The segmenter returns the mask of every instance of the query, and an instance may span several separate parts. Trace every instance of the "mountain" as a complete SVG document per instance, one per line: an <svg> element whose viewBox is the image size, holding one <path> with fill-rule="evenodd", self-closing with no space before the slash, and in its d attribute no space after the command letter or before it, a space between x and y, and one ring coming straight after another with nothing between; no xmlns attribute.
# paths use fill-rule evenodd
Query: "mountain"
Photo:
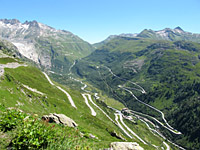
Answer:
<svg viewBox="0 0 200 150"><path fill-rule="evenodd" d="M70 32L63 30L58 30L49 26L43 24L36 21L27 21L23 23L15 19L8 20L6 19L0 19L0 37L11 42L17 47L20 54L33 61L41 66L54 71L63 72L67 72L70 66L75 59L79 59L91 53L93 49L91 45Z"/></svg>
<svg viewBox="0 0 200 150"><path fill-rule="evenodd" d="M175 41L147 38L133 37L135 38L117 36L96 50L88 56L80 60L73 68L73 72L82 78L86 78L88 82L97 88L102 90L106 94L121 102L131 110L140 115L147 116L155 117L161 121L171 126L181 132L182 134L178 135L167 131L162 132L163 135L171 140L187 149L200 149L200 144L199 134L200 128L199 124L200 106L199 98L200 96L199 89L200 77L199 79L200 53L200 44L189 41ZM164 122L162 111L165 115L168 123ZM179 32L179 27L174 31Z"/></svg>
<svg viewBox="0 0 200 150"><path fill-rule="evenodd" d="M107 38L101 42L97 43L95 43L92 45L96 48L98 48L105 44L111 40L117 37L131 37L129 38L134 37L138 36L136 35L138 34L133 34L129 33L127 34L123 33L119 35L111 35Z"/></svg>
<svg viewBox="0 0 200 150"><path fill-rule="evenodd" d="M3 53L11 55L15 57L19 57L20 59L21 55L18 50L16 46L9 42L0 38L0 49Z"/></svg>
<svg viewBox="0 0 200 150"><path fill-rule="evenodd" d="M151 150L158 149L189 149L194 150L200 148L200 140L199 136L200 128L199 124L200 106L199 98L200 96L200 43L198 43L198 34L191 34L183 30L179 27L172 29L167 28L161 31L145 30L139 34L122 34L118 36L111 36L104 42L99 44L97 49L94 52L92 46L71 33L66 31L58 30L35 21L22 23L15 19L10 20L4 19L0 21L0 31L1 35L0 46L0 135L0 149L20 149L26 149L31 146L37 149L101 149L108 148L112 142L135 142L145 149ZM74 120L79 127L73 129L57 124L52 125L50 120L46 122L41 121L42 116L52 113L65 115ZM40 144L41 141L46 144Z"/></svg>
<svg viewBox="0 0 200 150"><path fill-rule="evenodd" d="M200 42L200 34L194 34L190 32L187 32L180 28L181 27L177 27L173 29L167 28L164 29L159 31L148 30L146 29L142 31L142 32L137 35L137 37L148 38L150 38L156 40L165 40L174 41L183 40L196 42Z"/></svg>
<svg viewBox="0 0 200 150"><path fill-rule="evenodd" d="M1 132L0 147L2 149L10 148L23 149L27 148L46 149L101 149L108 148L111 142L123 142L127 141L131 142L135 142L145 149L153 150L156 146L160 150L169 146L174 149L179 149L172 144L149 130L148 126L144 123L142 118L133 117L121 113L121 109L125 107L123 104L102 93L102 91L92 86L87 81L75 77L71 72L71 75L60 74L50 71L45 73L40 71L39 69L20 59L14 57L8 52L12 51L8 47L4 47L4 50L0 50L0 128ZM41 121L42 116L50 113L63 114L74 120L79 125L74 129L68 128L64 126ZM51 77L57 79L62 85L52 80ZM45 145L41 145L41 143L46 143Z"/></svg>
<svg viewBox="0 0 200 150"><path fill-rule="evenodd" d="M115 133L123 136L123 132L119 131L115 124L112 123L101 111L97 109L92 106L97 114L95 117L91 115L89 108L84 101L84 98L81 94L80 89L73 89L70 87L60 85L57 83L52 81L55 85L51 84L43 73L38 69L34 67L27 64L27 63L8 55L4 53L0 53L0 108L3 107L8 108L10 107L19 109L26 113L33 114L37 114L40 118L44 115L51 113L57 113L64 114L73 119L78 125L79 131L74 131L69 129L67 136L74 135L74 133L70 133L69 131L74 132L82 132L82 134L92 134L99 138L96 140L92 140L88 141L87 145L93 145L94 148L99 147L104 147L109 146L111 141L120 141L115 137L110 135L109 132L115 132ZM72 107L69 99L63 91L63 90L67 91L70 94L77 108ZM8 143L16 135L7 134L3 134L0 132L1 137L0 144L1 149L3 149L2 146L3 135L9 135ZM80 142L84 142L88 138L82 138ZM2 117L2 113L1 109L0 110L0 119ZM105 142L104 144L99 144L101 140ZM1 129L2 125L0 122L0 131ZM2 69L4 69L4 73L2 74ZM95 100L93 96L91 97ZM71 137L75 139L77 138ZM84 145L84 143L81 144Z"/></svg>
<svg viewBox="0 0 200 150"><path fill-rule="evenodd" d="M151 29L145 29L141 32L137 34L138 33L133 34L129 33L130 34L125 34L125 33L118 35L112 35L108 37L108 38L101 42L97 43L94 44L95 47L98 48L102 46L108 42L112 39L116 38L117 37L125 37L134 38L136 37L141 38L145 38L155 40L159 40L176 41L182 40L196 42L200 42L200 34L197 34L189 32L184 31L182 28L178 27L177 27L173 29L168 28L162 29L164 30L155 31Z"/></svg>

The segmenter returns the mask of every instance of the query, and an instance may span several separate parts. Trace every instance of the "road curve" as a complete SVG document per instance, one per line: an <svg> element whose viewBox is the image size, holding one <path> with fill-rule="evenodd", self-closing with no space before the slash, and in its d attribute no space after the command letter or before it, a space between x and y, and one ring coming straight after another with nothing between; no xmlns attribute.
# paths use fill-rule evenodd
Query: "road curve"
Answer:
<svg viewBox="0 0 200 150"><path fill-rule="evenodd" d="M65 93L66 97L67 96L70 103L72 107L77 108L72 98L68 92L67 92L59 86L56 86L50 79L48 75L44 72L43 73L47 79L50 84L54 86L55 86L64 93Z"/></svg>
<svg viewBox="0 0 200 150"><path fill-rule="evenodd" d="M167 129L168 129L174 133L177 134L182 134L182 133L178 131L169 125L165 118L164 113L156 108L150 105L145 103L137 98L130 90L127 89L130 89L122 86L118 86L118 87L123 89L129 92L136 100L145 105L153 109L158 112L162 115L162 118L167 126L168 126ZM109 70L110 73L114 76L120 79L131 83L139 87L141 89L137 89L133 88L136 90L141 91L141 93L146 93L146 91L139 85L133 82L122 78L113 73L111 69L109 67L105 66L100 66L103 67ZM99 68L98 66L97 68Z"/></svg>
<svg viewBox="0 0 200 150"><path fill-rule="evenodd" d="M168 148L165 150L170 150L170 146L165 142L162 143Z"/></svg>
<svg viewBox="0 0 200 150"><path fill-rule="evenodd" d="M90 108L91 112L92 115L95 116L96 116L96 112L94 110L90 105L86 96L86 94L82 94L82 95L85 100L86 105Z"/></svg>
<svg viewBox="0 0 200 150"><path fill-rule="evenodd" d="M121 113L118 115L120 116L120 120L124 127L133 135L137 138L143 143L146 145L148 144L144 141L134 132L124 123L123 118Z"/></svg>
<svg viewBox="0 0 200 150"><path fill-rule="evenodd" d="M111 119L113 118L109 118L111 117L106 113L95 103L93 101L90 94L84 94L87 95L91 103L101 111L109 120L115 124L117 124Z"/></svg>
<svg viewBox="0 0 200 150"><path fill-rule="evenodd" d="M158 122L164 127L173 133L179 135L177 134L182 134L182 133L176 130L170 126L169 128L168 124L169 125L166 120L164 116L164 113L156 108L150 105L145 103L137 98L132 92L124 87L120 86L118 86L128 92L139 102L145 105L158 112L162 115L162 118L167 125L168 127L165 126L159 121L153 117L151 117L155 119L153 120L156 120Z"/></svg>
<svg viewBox="0 0 200 150"><path fill-rule="evenodd" d="M128 137L132 139L133 138L122 126L118 121L118 115L120 115L116 113L114 114L115 116L115 121L116 121L118 126Z"/></svg>
<svg viewBox="0 0 200 150"><path fill-rule="evenodd" d="M133 97L140 102L149 107L159 112L160 114L161 112L162 118L167 126L167 127L162 123L155 118L151 116L149 116L158 122L158 123L170 131L176 134L182 134L182 133L178 131L169 125L164 116L164 113L156 108L148 104L144 103L144 102L139 100L129 89L133 89L141 92L142 93L146 93L144 89L139 85L131 81L124 79L120 77L119 77L113 73L111 69L105 66L101 66L107 68L112 75L120 79L131 83L138 86L140 89L125 87L119 86L119 88L122 88L128 92L130 92ZM172 144L179 148L183 150L185 150L185 149L174 143L167 139L158 132L155 130L151 129L147 123L143 120L142 120L148 127L151 131L155 132L163 138L165 139ZM170 146L169 148L168 145L166 145L167 149L168 150L169 150ZM99 67L100 66L97 66L97 70ZM142 114L145 115L147 114Z"/></svg>
<svg viewBox="0 0 200 150"><path fill-rule="evenodd" d="M126 81L130 83L135 85L141 89L136 89L142 93L146 93L146 91L139 85L129 80L125 79L122 78L113 73L111 69L109 67L105 66L100 66L103 67L109 70L110 73L114 76L124 81Z"/></svg>

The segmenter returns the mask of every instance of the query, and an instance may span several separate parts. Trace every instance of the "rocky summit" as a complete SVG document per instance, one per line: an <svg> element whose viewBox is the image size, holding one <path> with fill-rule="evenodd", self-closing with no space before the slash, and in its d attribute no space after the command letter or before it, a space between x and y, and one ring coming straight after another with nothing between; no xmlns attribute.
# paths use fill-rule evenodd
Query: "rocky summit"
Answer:
<svg viewBox="0 0 200 150"><path fill-rule="evenodd" d="M87 55L92 52L93 48L90 44L84 41L77 36L68 31L63 30L59 30L38 22L36 21L26 21L22 24L19 20L13 19L10 20L6 19L0 19L0 38L7 40L14 44L18 49L21 55L31 60L37 64L44 67L62 72L66 71L68 66L73 63L73 60L78 59Z"/></svg>

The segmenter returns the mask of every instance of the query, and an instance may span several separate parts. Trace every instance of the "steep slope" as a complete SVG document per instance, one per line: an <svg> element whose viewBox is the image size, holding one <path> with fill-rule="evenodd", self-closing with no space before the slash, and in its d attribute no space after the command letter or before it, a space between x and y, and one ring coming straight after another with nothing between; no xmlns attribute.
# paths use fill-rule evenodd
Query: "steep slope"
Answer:
<svg viewBox="0 0 200 150"><path fill-rule="evenodd" d="M15 46L11 43L7 41L0 38L0 44L1 56L3 56L3 52L5 54L13 55L12 56L16 57L21 58L21 55L18 51L17 47Z"/></svg>
<svg viewBox="0 0 200 150"><path fill-rule="evenodd" d="M188 149L199 149L199 132L200 126L198 125L199 119L197 116L199 116L200 104L198 100L199 96L199 84L200 80L199 75L199 66L200 44L192 42L182 41L177 41L173 42L169 41L160 41L148 39L122 37L118 37L111 40L100 48L87 57L81 60L74 66L73 71L79 76L86 79L94 86L102 90L107 94L122 102L125 106L134 111L125 111L128 113L137 111L136 112L144 117L146 117L155 123L155 119L151 117L155 117L160 121L170 128L166 130L160 126L161 132L168 138ZM168 130L173 128L178 130L180 134L177 132L172 132ZM166 117L165 119L163 116L163 112Z"/></svg>
<svg viewBox="0 0 200 150"><path fill-rule="evenodd" d="M150 132L147 126L139 120L135 118L131 121L122 117L121 111L117 111L107 107L106 103L109 103L113 107L118 106L119 109L123 109L124 105L116 105L116 102L112 99L102 95L99 96L91 91L100 92L92 87L86 90L87 85L81 81L72 77L67 78L67 80L72 83L64 86L51 80L46 73L43 73L36 68L25 64L19 60L13 58L9 58L5 55L0 58L0 67L5 71L0 77L0 103L5 107L15 107L29 114L36 114L40 117L45 114L53 113L64 114L73 119L79 125L78 128L80 132L84 133L86 137L91 134L95 135L98 138L91 141L92 149L96 149L109 147L109 144L114 141L123 141L125 140L137 142L145 149L155 149L154 145L158 146L158 149L162 149L166 146L163 144L164 138L156 136ZM66 78L62 75L53 73L53 75L66 82ZM77 83L80 86L72 86ZM140 138L145 141L141 143ZM73 101L75 108L72 104L71 101ZM173 146L167 142L172 148ZM80 90L79 87L83 87ZM134 124L131 122L134 120ZM133 136L137 134L138 136Z"/></svg>
<svg viewBox="0 0 200 150"><path fill-rule="evenodd" d="M28 22L29 21L22 23L15 19L10 20L4 19L0 19L0 37L9 41L13 43L18 49L20 54L42 66L48 69L51 69L55 71L64 73L68 71L69 67L73 61L73 60L81 58L91 53L93 49L91 45L70 32L63 30L57 30L53 28L43 24L36 21L32 21Z"/></svg>

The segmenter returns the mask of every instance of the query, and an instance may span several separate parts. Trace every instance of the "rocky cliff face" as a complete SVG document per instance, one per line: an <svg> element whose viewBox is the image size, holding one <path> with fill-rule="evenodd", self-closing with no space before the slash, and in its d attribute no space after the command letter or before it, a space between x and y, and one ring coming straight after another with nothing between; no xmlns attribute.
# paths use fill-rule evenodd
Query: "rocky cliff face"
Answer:
<svg viewBox="0 0 200 150"><path fill-rule="evenodd" d="M92 46L88 43L84 41L77 36L67 31L61 30L57 30L53 28L43 24L36 21L27 21L23 23L15 19L10 20L4 19L0 19L0 37L9 41L13 43L17 47L19 52L24 56L45 67L46 68L51 68L55 66L59 71L59 68L63 68L63 64L68 60L67 62L71 62L75 59L83 57L89 54L93 50ZM54 62L59 62L59 66L57 63Z"/></svg>

